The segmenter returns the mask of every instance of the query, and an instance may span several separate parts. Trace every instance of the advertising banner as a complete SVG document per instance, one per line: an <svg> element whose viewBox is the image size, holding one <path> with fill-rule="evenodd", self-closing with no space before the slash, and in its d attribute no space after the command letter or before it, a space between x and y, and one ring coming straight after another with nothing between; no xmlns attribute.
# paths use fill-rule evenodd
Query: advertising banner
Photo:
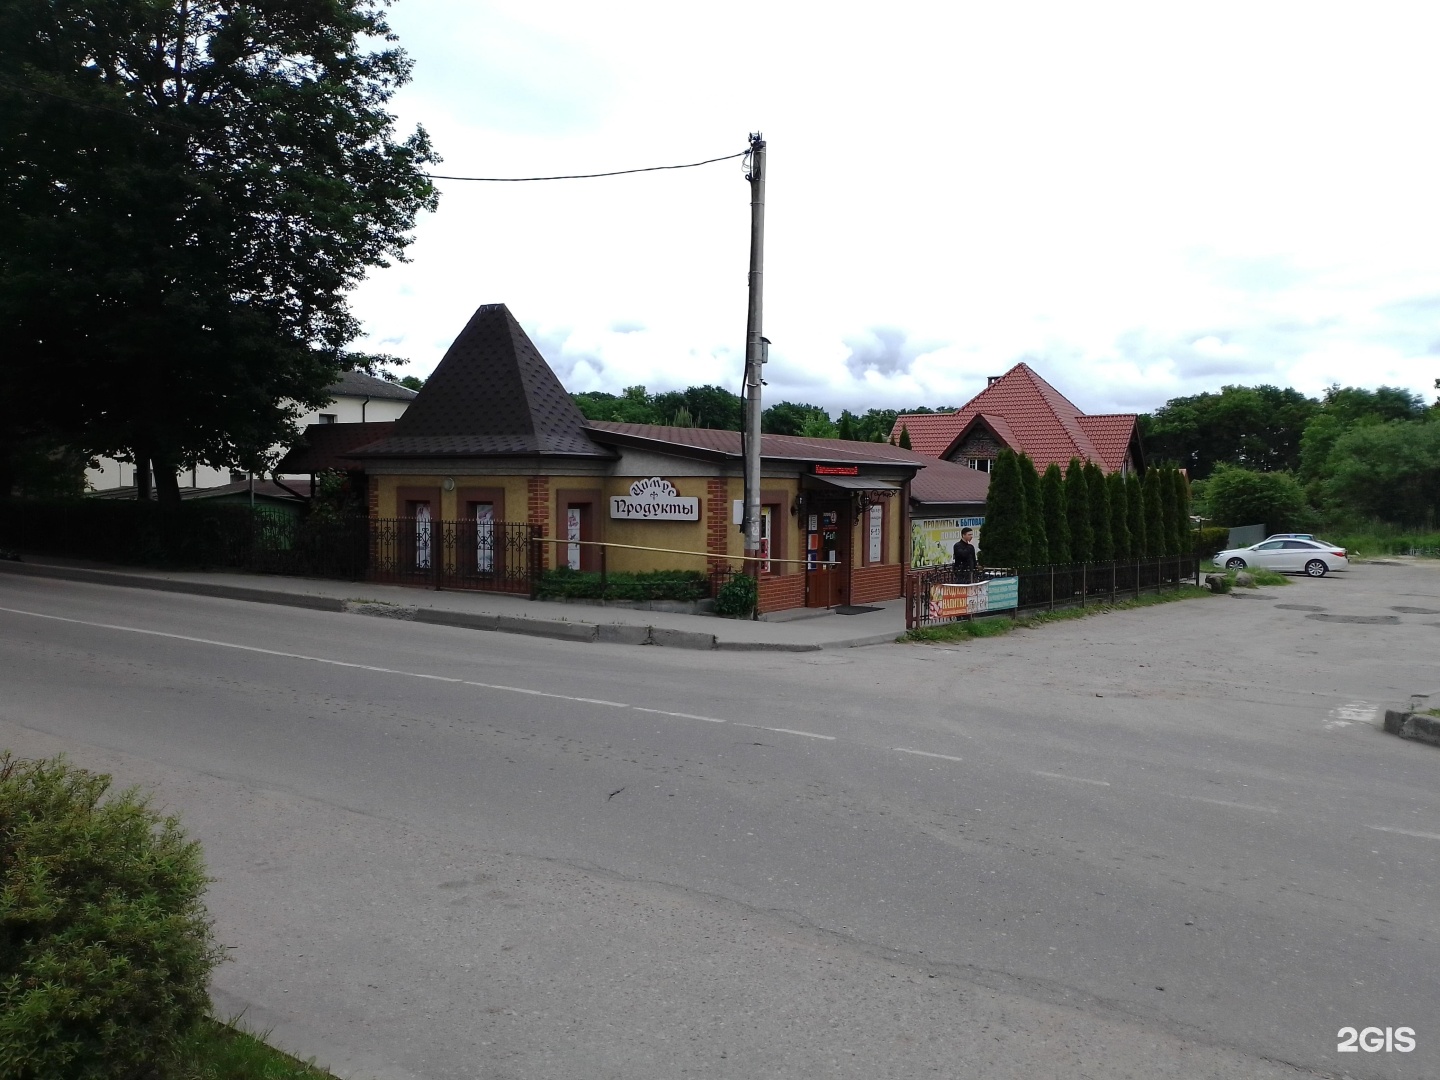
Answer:
<svg viewBox="0 0 1440 1080"><path fill-rule="evenodd" d="M953 560L953 548L960 538L961 528L970 527L976 531L972 541L979 550L981 528L985 518L978 517L912 519L912 568L922 568L950 564Z"/></svg>
<svg viewBox="0 0 1440 1080"><path fill-rule="evenodd" d="M1018 605L1018 577L988 579L972 584L938 584L931 586L929 616L932 621L957 618L1015 609Z"/></svg>
<svg viewBox="0 0 1440 1080"><path fill-rule="evenodd" d="M658 476L636 481L630 485L628 496L612 496L610 500L610 515L612 519L630 519L684 521L700 521L699 499L695 497L682 497L670 482Z"/></svg>

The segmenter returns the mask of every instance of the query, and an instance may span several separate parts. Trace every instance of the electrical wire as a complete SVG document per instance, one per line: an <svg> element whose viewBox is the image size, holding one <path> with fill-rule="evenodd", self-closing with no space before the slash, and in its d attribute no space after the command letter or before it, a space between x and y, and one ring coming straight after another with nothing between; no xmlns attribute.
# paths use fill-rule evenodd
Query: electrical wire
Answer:
<svg viewBox="0 0 1440 1080"><path fill-rule="evenodd" d="M528 182L579 179L598 178L648 172L692 168L741 157L751 153L748 149L737 153L692 163L629 169L589 174L523 177L484 177L426 174L430 179L481 182Z"/></svg>

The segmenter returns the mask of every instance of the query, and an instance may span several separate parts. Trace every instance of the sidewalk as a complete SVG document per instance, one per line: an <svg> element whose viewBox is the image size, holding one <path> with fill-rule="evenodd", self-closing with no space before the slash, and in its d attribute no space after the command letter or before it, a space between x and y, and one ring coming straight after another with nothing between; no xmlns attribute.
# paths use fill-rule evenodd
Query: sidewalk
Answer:
<svg viewBox="0 0 1440 1080"><path fill-rule="evenodd" d="M791 651L811 651L890 643L905 632L903 599L882 604L879 610L846 616L831 611L783 621L751 621L565 602L535 601L512 595L459 591L443 591L370 583L232 572L172 571L116 567L29 555L22 562L0 561L0 574L44 577L314 609L576 641L699 649Z"/></svg>

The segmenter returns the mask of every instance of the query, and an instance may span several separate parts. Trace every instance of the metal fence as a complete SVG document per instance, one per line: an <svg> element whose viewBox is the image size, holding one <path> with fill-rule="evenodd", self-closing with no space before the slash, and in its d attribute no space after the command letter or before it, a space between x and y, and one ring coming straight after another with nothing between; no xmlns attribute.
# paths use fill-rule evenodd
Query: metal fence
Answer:
<svg viewBox="0 0 1440 1080"><path fill-rule="evenodd" d="M367 580L446 589L464 589L532 595L544 558L540 543L541 528L523 523L430 520L422 518L371 519L369 523Z"/></svg>
<svg viewBox="0 0 1440 1080"><path fill-rule="evenodd" d="M932 590L935 585L977 582L986 578L1018 577L1018 608L987 613L1017 615L1036 611L1110 603L1199 581L1200 560L1193 555L1135 560L1050 565L1012 569L987 568L973 572L961 572L950 566L910 572L906 584L906 629L943 624L956 618L932 618Z"/></svg>

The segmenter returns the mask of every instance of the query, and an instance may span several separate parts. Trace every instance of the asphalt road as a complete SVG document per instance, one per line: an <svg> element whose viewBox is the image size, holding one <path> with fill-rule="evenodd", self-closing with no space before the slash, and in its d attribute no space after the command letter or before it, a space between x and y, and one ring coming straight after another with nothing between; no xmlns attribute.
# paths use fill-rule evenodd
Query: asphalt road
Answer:
<svg viewBox="0 0 1440 1080"><path fill-rule="evenodd" d="M821 654L730 654L568 643L40 579L0 578L0 745L28 755L58 752L155 789L204 843L213 874L210 906L234 959L216 975L216 1002L350 1077L533 1077L1440 1077L1439 750L1379 733L1376 712L1440 684L1440 565L1374 566L1289 587L1099 616L954 647L888 646ZM1339 1028L1414 1027L1415 1051L1336 1053ZM1395 616L1395 622L1336 622L1334 615Z"/></svg>

